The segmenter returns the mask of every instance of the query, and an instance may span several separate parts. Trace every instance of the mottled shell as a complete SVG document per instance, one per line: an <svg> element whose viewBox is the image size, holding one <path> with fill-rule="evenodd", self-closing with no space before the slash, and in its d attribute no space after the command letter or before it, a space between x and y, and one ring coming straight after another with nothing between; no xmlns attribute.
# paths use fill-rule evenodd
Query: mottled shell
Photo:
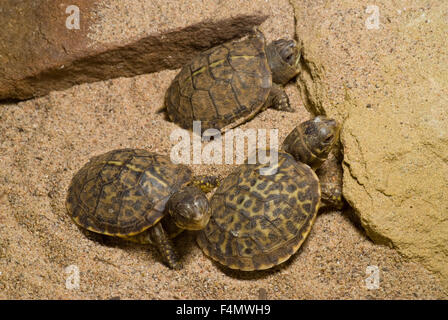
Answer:
<svg viewBox="0 0 448 320"><path fill-rule="evenodd" d="M192 173L186 166L173 164L168 157L143 150L135 149L119 149L94 157L74 175L68 190L66 205L69 214L78 225L91 231L112 236L119 236L123 237L135 235L156 224L164 215L164 208L171 194L178 190L191 180Z"/></svg>
<svg viewBox="0 0 448 320"><path fill-rule="evenodd" d="M184 66L175 78L166 93L165 104L170 119L184 128L191 129L193 120L201 120L202 129L212 128L221 129L240 118L249 119L261 109L269 94L272 84L272 78L265 51L265 39L261 32L257 32L256 34L243 40L223 44L201 53L188 64Z"/></svg>
<svg viewBox="0 0 448 320"><path fill-rule="evenodd" d="M266 269L279 264L290 258L299 248L309 233L316 217L320 201L320 187L318 179L314 171L308 165L295 161L291 155L279 152L277 173L270 175L260 175L259 169L268 165L253 164L240 166L224 180L211 199L212 217L206 228L199 233L197 240L199 245L205 253L222 264L231 268L249 271Z"/></svg>

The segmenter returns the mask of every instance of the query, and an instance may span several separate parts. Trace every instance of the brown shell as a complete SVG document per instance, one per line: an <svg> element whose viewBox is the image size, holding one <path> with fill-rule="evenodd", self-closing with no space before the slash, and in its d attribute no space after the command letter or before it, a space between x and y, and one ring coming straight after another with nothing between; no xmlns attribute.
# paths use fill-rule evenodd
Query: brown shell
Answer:
<svg viewBox="0 0 448 320"><path fill-rule="evenodd" d="M194 120L201 121L202 131L211 128L221 129L240 118L249 119L261 109L269 94L272 84L272 78L265 51L265 39L261 32L257 32L256 34L243 40L223 44L201 53L188 64L183 67L166 92L165 104L170 119L184 128L191 129Z"/></svg>
<svg viewBox="0 0 448 320"><path fill-rule="evenodd" d="M165 205L171 194L178 190L191 180L192 173L188 167L174 164L170 161L169 157L138 149L119 149L94 157L79 170L74 176L69 187L66 202L66 207L70 216L80 226L94 232L114 236L131 236L139 233L156 224L164 215Z"/></svg>
<svg viewBox="0 0 448 320"><path fill-rule="evenodd" d="M259 164L243 165L239 167L224 180L211 199L212 216L206 228L199 233L197 240L198 244L207 255L224 265L231 268L249 271L266 269L279 264L290 258L299 248L309 233L316 217L320 201L320 188L319 181L314 171L305 164L295 161L291 155L279 152L277 173L270 175L260 175L259 169L268 166Z"/></svg>

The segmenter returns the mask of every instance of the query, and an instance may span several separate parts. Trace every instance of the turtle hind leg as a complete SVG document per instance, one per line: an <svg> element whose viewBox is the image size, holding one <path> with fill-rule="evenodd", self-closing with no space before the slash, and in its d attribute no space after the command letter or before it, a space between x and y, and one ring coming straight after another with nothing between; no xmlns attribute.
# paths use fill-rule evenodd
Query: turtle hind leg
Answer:
<svg viewBox="0 0 448 320"><path fill-rule="evenodd" d="M274 83L273 82L272 87L267 100L265 104L264 108L270 107L277 110L282 111L291 112L295 112L294 108L291 107L290 104L289 98L284 90L280 85Z"/></svg>
<svg viewBox="0 0 448 320"><path fill-rule="evenodd" d="M164 230L161 223L157 223L157 224L148 230L149 239L158 249L166 264L172 269L177 269L177 270L182 268L182 264L180 262L177 254L170 239Z"/></svg>
<svg viewBox="0 0 448 320"><path fill-rule="evenodd" d="M116 246L119 241L117 238L102 234L91 231L81 227L79 227L79 229L84 235L87 238L102 245L104 245L108 247L112 247Z"/></svg>

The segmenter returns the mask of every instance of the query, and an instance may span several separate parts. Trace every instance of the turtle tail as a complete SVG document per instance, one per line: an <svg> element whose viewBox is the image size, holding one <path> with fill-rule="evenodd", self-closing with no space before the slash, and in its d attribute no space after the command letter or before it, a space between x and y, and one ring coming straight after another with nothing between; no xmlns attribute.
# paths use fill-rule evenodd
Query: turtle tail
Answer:
<svg viewBox="0 0 448 320"><path fill-rule="evenodd" d="M217 176L198 175L200 176L195 176L192 180L191 184L202 190L203 192L208 193L212 191L212 190L220 185L220 178Z"/></svg>

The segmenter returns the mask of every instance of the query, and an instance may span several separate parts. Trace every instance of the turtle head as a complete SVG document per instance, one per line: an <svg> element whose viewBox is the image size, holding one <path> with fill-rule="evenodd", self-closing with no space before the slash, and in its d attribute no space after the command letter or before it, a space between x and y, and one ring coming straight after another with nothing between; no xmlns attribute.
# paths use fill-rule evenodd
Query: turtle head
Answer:
<svg viewBox="0 0 448 320"><path fill-rule="evenodd" d="M284 85L297 75L300 71L301 47L293 40L279 39L272 42L267 46L266 51L268 61L272 74L272 81L277 84Z"/></svg>
<svg viewBox="0 0 448 320"><path fill-rule="evenodd" d="M295 159L309 165L314 169L319 168L321 164L325 161L334 145L338 139L339 135L339 126L336 120L327 118L324 116L318 116L313 119L303 122L292 131L286 138L283 143L284 150L294 156Z"/></svg>
<svg viewBox="0 0 448 320"><path fill-rule="evenodd" d="M204 228L207 224L211 215L211 211L208 200L204 193L201 190L194 186L188 186L173 194L167 202L166 209L176 225L181 229L194 230L199 230Z"/></svg>

